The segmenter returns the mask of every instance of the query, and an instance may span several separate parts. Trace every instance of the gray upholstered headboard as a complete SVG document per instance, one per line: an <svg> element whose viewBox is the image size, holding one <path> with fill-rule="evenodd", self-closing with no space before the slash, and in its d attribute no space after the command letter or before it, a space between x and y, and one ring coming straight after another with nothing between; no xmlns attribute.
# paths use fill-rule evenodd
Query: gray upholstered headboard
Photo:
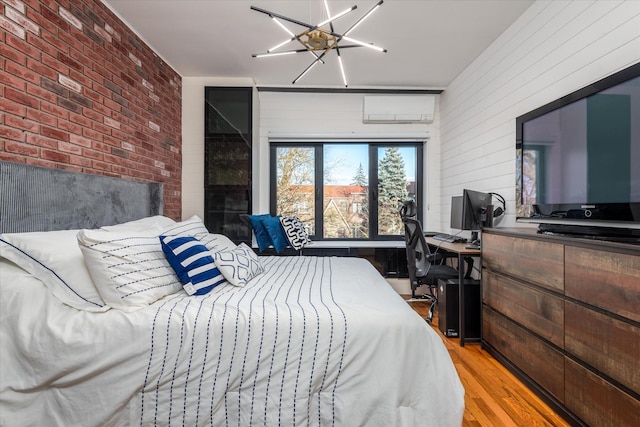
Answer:
<svg viewBox="0 0 640 427"><path fill-rule="evenodd" d="M0 162L0 232L46 231L68 229L95 228L105 225L111 225L154 215L160 215L163 211L163 188L161 183L144 183L108 177L6 162Z"/></svg>

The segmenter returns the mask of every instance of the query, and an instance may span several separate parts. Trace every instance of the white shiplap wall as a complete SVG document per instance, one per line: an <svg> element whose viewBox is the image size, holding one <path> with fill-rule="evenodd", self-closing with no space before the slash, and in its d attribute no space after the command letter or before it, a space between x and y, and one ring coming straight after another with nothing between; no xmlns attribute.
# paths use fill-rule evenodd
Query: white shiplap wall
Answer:
<svg viewBox="0 0 640 427"><path fill-rule="evenodd" d="M506 198L508 215L500 222L500 226L515 226L515 118L521 115L640 61L640 0L618 1L554 0L549 1L537 1L448 87L440 97L440 134L442 170L440 180L441 228L448 229L450 196L461 193L464 188L497 192Z"/></svg>
<svg viewBox="0 0 640 427"><path fill-rule="evenodd" d="M430 138L425 147L425 163L432 172L433 179L427 178L428 193L438 194L438 182L439 160L433 137L438 126L437 113L433 123L405 124L379 124L363 123L363 109L364 93L308 93L286 92L259 92L260 105L259 154L258 188L254 188L255 200L254 212L267 212L269 208L269 163L269 137L274 135L289 134L302 136L307 135L323 135L329 137L333 135L374 136L400 137L429 134Z"/></svg>

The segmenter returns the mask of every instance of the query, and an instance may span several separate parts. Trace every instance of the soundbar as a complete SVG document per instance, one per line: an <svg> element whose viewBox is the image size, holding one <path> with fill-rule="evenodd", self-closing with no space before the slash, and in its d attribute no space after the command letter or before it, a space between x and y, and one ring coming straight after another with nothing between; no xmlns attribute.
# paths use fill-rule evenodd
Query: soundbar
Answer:
<svg viewBox="0 0 640 427"><path fill-rule="evenodd" d="M640 244L640 230L636 229L629 229L613 227L588 226L580 225L575 225L552 223L541 223L538 227L538 233L545 234L562 235L600 240L604 240L628 243L635 243Z"/></svg>

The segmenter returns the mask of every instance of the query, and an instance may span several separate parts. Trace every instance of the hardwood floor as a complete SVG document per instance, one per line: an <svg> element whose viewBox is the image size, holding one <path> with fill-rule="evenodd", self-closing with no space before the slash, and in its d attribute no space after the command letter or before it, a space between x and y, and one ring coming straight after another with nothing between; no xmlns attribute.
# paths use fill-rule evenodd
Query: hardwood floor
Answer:
<svg viewBox="0 0 640 427"><path fill-rule="evenodd" d="M445 337L437 328L437 315L432 322L432 327L442 338L451 356L465 390L465 411L463 421L463 427L533 426L570 426L561 418L499 363L476 343L465 343L465 347L460 347L458 339ZM424 302L411 302L410 304L422 317L426 316L429 305Z"/></svg>

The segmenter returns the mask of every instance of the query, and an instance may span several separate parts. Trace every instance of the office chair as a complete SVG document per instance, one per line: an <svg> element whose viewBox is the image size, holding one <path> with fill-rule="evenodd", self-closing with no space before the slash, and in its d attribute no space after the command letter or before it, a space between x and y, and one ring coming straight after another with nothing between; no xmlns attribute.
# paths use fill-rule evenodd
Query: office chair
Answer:
<svg viewBox="0 0 640 427"><path fill-rule="evenodd" d="M407 258L407 262L412 293L412 299L421 298L432 302L425 320L430 324L438 303L437 292L438 279L459 279L459 270L445 264L445 260L451 255L431 252L425 240L421 224L416 217L417 210L413 201L409 201L404 203L399 212L404 225L404 232ZM428 292L420 297L416 297L416 289L424 285L428 286ZM470 275L470 265L465 276Z"/></svg>

